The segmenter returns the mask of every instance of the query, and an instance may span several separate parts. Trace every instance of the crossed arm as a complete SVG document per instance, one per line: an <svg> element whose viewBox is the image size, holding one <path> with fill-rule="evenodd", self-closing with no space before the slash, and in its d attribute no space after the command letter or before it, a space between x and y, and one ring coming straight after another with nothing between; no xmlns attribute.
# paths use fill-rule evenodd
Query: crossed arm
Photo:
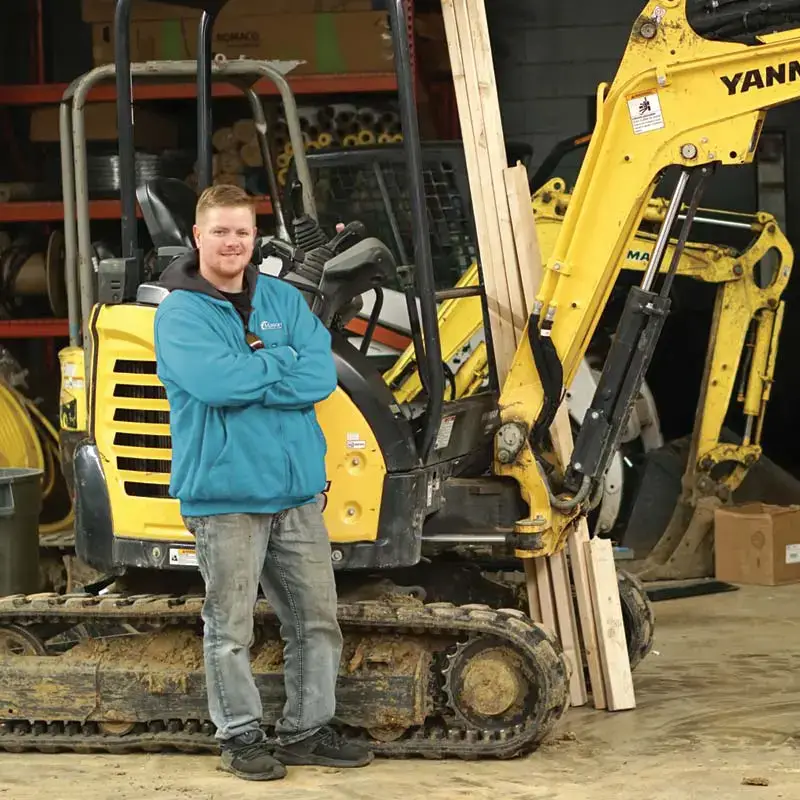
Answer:
<svg viewBox="0 0 800 800"><path fill-rule="evenodd" d="M330 333L310 310L298 291L289 294L289 307L286 322L290 332L290 345L244 353L232 351L212 329L207 320L190 309L169 309L155 321L155 339L159 379L171 381L202 402L215 407L233 407L253 404L296 409L310 407L329 396L336 388L336 373L330 346Z"/></svg>

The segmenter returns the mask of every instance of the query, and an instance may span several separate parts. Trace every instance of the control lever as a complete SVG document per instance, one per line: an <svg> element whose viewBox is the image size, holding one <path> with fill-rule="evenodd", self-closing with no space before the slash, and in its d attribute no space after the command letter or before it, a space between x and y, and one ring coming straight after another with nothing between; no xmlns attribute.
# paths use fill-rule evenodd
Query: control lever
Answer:
<svg viewBox="0 0 800 800"><path fill-rule="evenodd" d="M305 260L305 253L303 249L295 246L288 242L278 238L267 239L263 238L256 245L254 251L254 255L264 261L267 257L276 257L280 259L284 266L281 270L281 276L288 272L292 271L295 265L301 265Z"/></svg>
<svg viewBox="0 0 800 800"><path fill-rule="evenodd" d="M337 233L325 246L334 256L343 252L364 239L366 236L366 226L359 221L353 221L338 229Z"/></svg>

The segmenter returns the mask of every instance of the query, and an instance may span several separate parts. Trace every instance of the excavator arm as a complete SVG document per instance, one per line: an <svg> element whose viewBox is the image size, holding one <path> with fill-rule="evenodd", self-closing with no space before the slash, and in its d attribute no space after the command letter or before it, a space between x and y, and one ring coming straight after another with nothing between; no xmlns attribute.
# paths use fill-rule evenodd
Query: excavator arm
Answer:
<svg viewBox="0 0 800 800"><path fill-rule="evenodd" d="M769 397L784 306L781 298L790 278L794 256L793 248L773 216L765 212L750 214L699 208L695 220L747 230L754 237L743 250L697 242L686 242L678 258L676 274L718 285L703 380L697 406L694 453L697 472L713 482L715 491L728 495L740 485L747 470L761 454L760 442L766 404ZM542 250L556 237L571 199L563 190L563 183L555 178L534 196L533 203ZM647 271L659 237L638 230L624 250L623 269ZM735 390L746 419L745 434L741 444L721 444L722 428ZM661 198L652 198L644 212L643 222L664 223L670 204ZM678 243L670 239L659 272L667 275ZM771 273L766 280L761 266L770 268ZM720 468L726 465L731 469L723 474Z"/></svg>
<svg viewBox="0 0 800 800"><path fill-rule="evenodd" d="M692 451L684 480L686 487L669 527L650 559L669 559L683 538L694 539L699 528L707 535L703 498L717 498L721 503L731 497L761 453L761 432L771 384L784 305L780 299L790 277L794 251L774 217L764 212L749 214L700 208L695 222L738 228L751 234L753 238L743 250L706 243L687 241L679 257L676 274L718 286L708 346L705 372L698 399ZM451 362L468 344L472 348L449 384L458 399L479 390L489 370L485 342L481 337L483 321L481 306L475 297L448 300L440 306L439 325L443 358ZM540 249L545 260L552 250L571 200L560 178L549 180L532 198ZM408 347L385 377L399 403L411 402L422 390L412 348ZM622 269L643 272L650 263L658 236L638 230L624 250ZM741 443L723 443L723 427L735 393L746 419L745 434ZM649 224L663 223L670 205L661 198L650 199L642 219ZM670 238L659 273L667 274L678 241ZM457 286L475 285L480 278L475 264L462 277ZM678 573L698 570L683 557ZM762 266L768 263L772 272L766 281ZM696 522L691 518L699 503L701 509ZM707 555L700 559L707 570Z"/></svg>
<svg viewBox="0 0 800 800"><path fill-rule="evenodd" d="M614 81L598 87L597 122L570 203L543 277L527 327L527 336L516 352L500 398L501 423L495 442L495 473L515 479L531 509L530 517L517 523L517 533L539 534L530 550L519 549L518 556L546 555L559 550L573 521L588 510L647 369L670 303L669 289L706 181L716 165L737 165L752 162L767 110L796 98L800 92L800 63L793 58L800 43L800 31L784 30L776 33L751 30L749 11L764 9L765 3L742 3L738 29L728 20L719 30L708 25L720 4L692 4L693 23L720 37L744 36L744 42L703 39L687 17L687 0L650 1L635 23ZM545 455L550 449L549 430L564 393L584 356L620 270L626 246L639 227L656 186L670 167L676 167L678 174L671 201L640 286L632 287L592 403L580 432L569 465L558 475ZM689 183L695 183L673 258L660 288L656 288L671 230Z"/></svg>

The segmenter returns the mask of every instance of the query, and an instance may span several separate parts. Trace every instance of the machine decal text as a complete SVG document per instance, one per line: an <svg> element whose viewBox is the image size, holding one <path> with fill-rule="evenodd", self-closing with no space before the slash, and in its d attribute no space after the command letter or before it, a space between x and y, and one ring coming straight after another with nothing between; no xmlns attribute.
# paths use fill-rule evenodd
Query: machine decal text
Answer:
<svg viewBox="0 0 800 800"><path fill-rule="evenodd" d="M768 66L764 69L752 69L742 72L738 72L732 75L721 75L720 79L726 87L729 95L746 92L753 88L760 89L769 88L777 84L783 84L796 81L800 78L800 61L794 60L773 66Z"/></svg>

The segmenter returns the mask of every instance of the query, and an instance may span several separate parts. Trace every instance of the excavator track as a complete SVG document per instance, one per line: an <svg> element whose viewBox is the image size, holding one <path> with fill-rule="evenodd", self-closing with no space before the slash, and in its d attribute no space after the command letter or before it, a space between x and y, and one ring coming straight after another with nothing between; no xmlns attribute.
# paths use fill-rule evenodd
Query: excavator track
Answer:
<svg viewBox="0 0 800 800"><path fill-rule="evenodd" d="M569 667L558 642L517 609L495 609L482 605L424 604L410 597L340 603L338 619L346 642L337 694L337 727L348 737L368 742L379 757L478 758L512 758L534 750L555 726L568 706ZM200 639L202 596L152 595L37 595L0 598L0 750L58 752L219 751L212 724L204 713L206 701L201 665L182 672L180 659L156 671L136 664L121 665L108 650L102 659L67 662L71 651L50 655L38 632L110 626L127 628L151 641L175 632ZM265 601L259 599L255 611L256 638L266 634L272 646L277 648L277 619ZM282 674L280 666L272 676L271 701L259 683L266 710L281 708ZM379 654L405 647L405 669ZM349 714L372 718L369 728L338 722ZM348 687L361 673L364 664L377 662L382 672L368 672L363 682ZM98 642L96 634L83 641ZM262 678L254 665L257 682Z"/></svg>

